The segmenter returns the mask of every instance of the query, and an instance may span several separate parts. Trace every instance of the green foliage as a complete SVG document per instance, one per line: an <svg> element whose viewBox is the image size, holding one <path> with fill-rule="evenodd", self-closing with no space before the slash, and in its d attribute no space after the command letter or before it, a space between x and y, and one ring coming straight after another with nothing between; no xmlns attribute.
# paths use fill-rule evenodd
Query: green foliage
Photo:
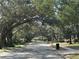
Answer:
<svg viewBox="0 0 79 59"><path fill-rule="evenodd" d="M53 16L54 15L54 11L53 13L54 10L53 9L54 3L53 5L54 1L55 0L39 0L41 1L37 0L33 0L34 5L35 3L36 8L39 12L39 13L44 15L48 17L49 16Z"/></svg>
<svg viewBox="0 0 79 59"><path fill-rule="evenodd" d="M44 36L48 38L50 40L51 40L53 35L55 35L55 33L58 34L72 34L74 33L79 34L76 32L79 32L79 16L78 18L79 14L79 0L31 0L33 1L27 0L0 0L0 31L1 35L0 46L1 44L0 48L2 46L13 44L13 39L14 41L14 42L18 42L22 41L20 39L24 40L25 41L31 41L33 37L37 35L38 36ZM39 18L37 17L35 16L39 16ZM40 20L38 21L35 20ZM6 40L7 38L7 42ZM35 17L37 18L34 18Z"/></svg>
<svg viewBox="0 0 79 59"><path fill-rule="evenodd" d="M79 19L78 15L79 13L77 11L79 7L78 6L78 2L72 1L67 1L67 3L62 2L65 4L61 5L62 6L62 10L59 10L59 15L61 19L62 19L64 23L68 25L73 24L77 24L79 22L78 18Z"/></svg>

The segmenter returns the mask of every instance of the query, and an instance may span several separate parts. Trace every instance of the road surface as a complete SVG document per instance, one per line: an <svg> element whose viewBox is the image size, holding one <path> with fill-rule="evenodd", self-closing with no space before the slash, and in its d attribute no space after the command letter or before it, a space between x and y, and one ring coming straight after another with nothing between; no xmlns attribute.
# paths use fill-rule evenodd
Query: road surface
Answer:
<svg viewBox="0 0 79 59"><path fill-rule="evenodd" d="M10 50L12 51L4 52L0 53L0 59L65 59L63 57L59 55L55 49L55 48L50 47L50 44L48 44L43 42L39 42L37 43L29 43L31 44L24 46L26 47L21 48L17 48Z"/></svg>

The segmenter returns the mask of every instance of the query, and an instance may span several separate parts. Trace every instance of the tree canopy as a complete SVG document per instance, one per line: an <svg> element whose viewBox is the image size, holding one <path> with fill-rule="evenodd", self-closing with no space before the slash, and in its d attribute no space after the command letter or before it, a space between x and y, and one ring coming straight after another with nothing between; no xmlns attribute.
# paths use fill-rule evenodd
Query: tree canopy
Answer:
<svg viewBox="0 0 79 59"><path fill-rule="evenodd" d="M41 34L41 35L45 36L50 40L51 38L51 40L56 36L60 36L61 34L64 38L64 34L66 36L67 34L70 35L70 38L72 34L76 34L78 37L79 31L79 16L78 18L79 14L79 1L77 0L0 0L0 48L7 46L13 46L14 44L14 39L12 38L16 38L15 37L19 39L22 38L26 39L27 42L28 40L31 41L31 40L35 35L35 34L40 36L40 32Z"/></svg>

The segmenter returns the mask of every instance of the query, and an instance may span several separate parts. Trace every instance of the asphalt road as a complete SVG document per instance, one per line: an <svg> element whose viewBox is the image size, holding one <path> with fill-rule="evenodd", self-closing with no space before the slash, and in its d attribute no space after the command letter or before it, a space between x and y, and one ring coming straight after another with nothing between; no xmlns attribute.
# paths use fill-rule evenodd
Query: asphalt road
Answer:
<svg viewBox="0 0 79 59"><path fill-rule="evenodd" d="M50 47L50 44L49 44L42 42L33 43L35 42L31 43L30 44L25 46L26 47L21 48L17 48L10 50L12 51L4 52L0 53L0 59L65 59L63 57L59 55L55 49L55 48Z"/></svg>

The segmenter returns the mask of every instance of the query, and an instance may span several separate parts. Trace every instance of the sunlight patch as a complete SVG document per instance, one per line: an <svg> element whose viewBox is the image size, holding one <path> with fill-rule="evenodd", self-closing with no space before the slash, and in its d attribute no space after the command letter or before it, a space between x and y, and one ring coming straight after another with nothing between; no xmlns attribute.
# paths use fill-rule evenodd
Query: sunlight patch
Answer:
<svg viewBox="0 0 79 59"><path fill-rule="evenodd" d="M37 44L40 46L50 46L50 44Z"/></svg>
<svg viewBox="0 0 79 59"><path fill-rule="evenodd" d="M52 57L58 57L55 55L46 55L47 58Z"/></svg>

